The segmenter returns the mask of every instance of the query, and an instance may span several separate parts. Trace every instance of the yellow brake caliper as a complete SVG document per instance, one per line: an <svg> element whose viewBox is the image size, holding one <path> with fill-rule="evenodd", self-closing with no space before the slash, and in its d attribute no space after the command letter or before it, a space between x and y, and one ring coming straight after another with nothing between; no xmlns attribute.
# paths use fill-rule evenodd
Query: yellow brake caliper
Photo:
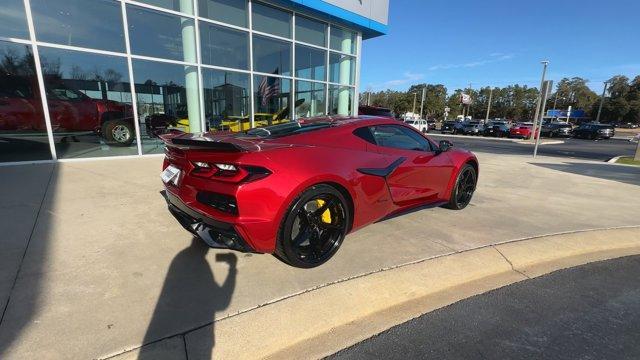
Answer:
<svg viewBox="0 0 640 360"><path fill-rule="evenodd" d="M325 223L330 224L332 223L331 214L330 210L328 208L322 213L321 218L321 220ZM322 207L325 203L325 201L320 199L316 199L316 203L318 208Z"/></svg>

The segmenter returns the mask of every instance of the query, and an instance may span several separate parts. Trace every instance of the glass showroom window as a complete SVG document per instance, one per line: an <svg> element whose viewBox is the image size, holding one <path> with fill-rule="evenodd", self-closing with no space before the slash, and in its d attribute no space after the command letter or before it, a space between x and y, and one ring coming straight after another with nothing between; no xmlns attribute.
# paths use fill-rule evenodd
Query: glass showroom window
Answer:
<svg viewBox="0 0 640 360"><path fill-rule="evenodd" d="M133 54L167 59L196 63L195 31L194 20L178 16L153 10L145 9L135 6L128 6L127 11L131 51Z"/></svg>
<svg viewBox="0 0 640 360"><path fill-rule="evenodd" d="M291 46L290 42L269 38L262 36L253 36L253 70L257 72L279 75L291 76L291 63L292 59Z"/></svg>
<svg viewBox="0 0 640 360"><path fill-rule="evenodd" d="M291 111L290 107L291 99L291 80L277 77L272 77L256 75L254 78L254 97L255 105L254 126L257 127L271 125L289 121L291 117Z"/></svg>
<svg viewBox="0 0 640 360"><path fill-rule="evenodd" d="M237 132L250 129L250 78L249 74L209 69L203 69L204 100L205 116L210 130L220 130Z"/></svg>
<svg viewBox="0 0 640 360"><path fill-rule="evenodd" d="M249 32L237 30L200 21L200 35L202 58L202 63L210 65L248 70L249 58Z"/></svg>
<svg viewBox="0 0 640 360"><path fill-rule="evenodd" d="M0 41L0 56L2 60L0 64L0 138L0 162L14 161L51 160L51 154L39 90L30 46Z"/></svg>
<svg viewBox="0 0 640 360"><path fill-rule="evenodd" d="M297 44L296 47L296 74L295 72L296 77L321 81L325 81L326 57L326 51Z"/></svg>
<svg viewBox="0 0 640 360"><path fill-rule="evenodd" d="M355 68L356 62L354 57L349 56L335 53L331 53L329 61L330 73L330 77L329 81L333 83L337 83L343 85L354 85L355 79Z"/></svg>
<svg viewBox="0 0 640 360"><path fill-rule="evenodd" d="M2 11L0 11L0 36L11 38L15 38L28 39L29 37L23 0L4 0L2 3Z"/></svg>
<svg viewBox="0 0 640 360"><path fill-rule="evenodd" d="M47 100L57 155L61 158L95 157L119 155L132 155L137 153L135 128L130 97L129 75L126 61L124 57L100 55L83 52L40 47L39 51L47 95Z"/></svg>
<svg viewBox="0 0 640 360"><path fill-rule="evenodd" d="M107 0L31 0L31 6L37 38L39 41L118 52L125 52L125 46L121 7L119 1Z"/></svg>
<svg viewBox="0 0 640 360"><path fill-rule="evenodd" d="M162 153L164 148L163 142L157 136L173 128L186 132L202 132L200 114L197 70L195 66L188 66L141 60L133 60L133 71L137 101L137 107L142 143L142 153Z"/></svg>
<svg viewBox="0 0 640 360"><path fill-rule="evenodd" d="M253 16L252 21L253 30L271 34L282 37L291 38L292 26L292 14L288 12L266 5L257 2L253 2L252 5Z"/></svg>
<svg viewBox="0 0 640 360"><path fill-rule="evenodd" d="M329 88L329 115L341 115L348 116L352 115L352 107L354 96L354 90L352 87L331 85Z"/></svg>
<svg viewBox="0 0 640 360"><path fill-rule="evenodd" d="M199 16L202 17L242 27L247 27L247 0L198 0L199 8Z"/></svg>
<svg viewBox="0 0 640 360"><path fill-rule="evenodd" d="M327 25L324 23L301 16L296 16L296 25L295 40L319 46L326 47L326 33Z"/></svg>
<svg viewBox="0 0 640 360"><path fill-rule="evenodd" d="M326 84L306 81L296 81L295 117L296 119L300 118L318 116L324 115L326 110L326 103L325 98L326 88Z"/></svg>
<svg viewBox="0 0 640 360"><path fill-rule="evenodd" d="M142 3L150 4L154 6L185 13L190 15L194 15L193 9L193 5L192 0L135 0Z"/></svg>
<svg viewBox="0 0 640 360"><path fill-rule="evenodd" d="M333 50L343 52L343 53L354 54L356 53L356 44L357 34L351 31L337 27L332 27L330 34L330 48Z"/></svg>

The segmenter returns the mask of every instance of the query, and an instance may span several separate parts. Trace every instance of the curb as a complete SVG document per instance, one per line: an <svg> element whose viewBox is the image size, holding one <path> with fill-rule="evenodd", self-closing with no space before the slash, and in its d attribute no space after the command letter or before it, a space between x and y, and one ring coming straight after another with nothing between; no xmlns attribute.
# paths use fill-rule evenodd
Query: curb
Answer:
<svg viewBox="0 0 640 360"><path fill-rule="evenodd" d="M416 261L322 286L219 320L215 322L215 345L212 358L233 359L259 359L322 358L413 318L463 299L501 287L558 270L591 262L631 255L640 254L640 226L580 231L516 240ZM206 344L210 343L214 329L209 325L184 334L184 346L188 346L189 357L206 353ZM180 346L181 341L171 338L148 345L156 348ZM136 358L139 348L113 357L117 359Z"/></svg>

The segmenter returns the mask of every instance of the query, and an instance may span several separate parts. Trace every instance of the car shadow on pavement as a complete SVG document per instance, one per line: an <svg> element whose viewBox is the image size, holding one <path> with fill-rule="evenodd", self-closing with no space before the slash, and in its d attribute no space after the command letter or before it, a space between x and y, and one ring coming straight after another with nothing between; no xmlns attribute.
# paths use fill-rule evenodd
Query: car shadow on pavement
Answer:
<svg viewBox="0 0 640 360"><path fill-rule="evenodd" d="M531 163L534 165L554 170L575 174L620 182L623 183L640 186L640 167L626 166L604 163L600 164L596 163L586 163L566 162L562 164L552 163Z"/></svg>
<svg viewBox="0 0 640 360"><path fill-rule="evenodd" d="M215 281L212 267L207 260L206 256L210 248L199 239L193 238L191 245L178 253L172 261L168 271L150 323L148 327L140 350L138 359L157 359L162 356L156 347L150 345L177 335L181 336L185 347L185 355L190 352L185 337L188 332L211 324L211 335L198 337L205 343L191 344L197 348L198 354L197 358L210 359L214 345L214 328L213 323L215 313L228 307L235 287L237 268L237 258L235 254L229 253L216 254L215 261L226 263L229 268L228 274L221 286Z"/></svg>

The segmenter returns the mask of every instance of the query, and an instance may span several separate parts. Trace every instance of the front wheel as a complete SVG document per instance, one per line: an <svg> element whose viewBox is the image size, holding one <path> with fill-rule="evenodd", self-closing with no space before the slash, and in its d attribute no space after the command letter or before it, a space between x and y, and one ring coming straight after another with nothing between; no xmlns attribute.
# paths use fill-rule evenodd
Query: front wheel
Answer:
<svg viewBox="0 0 640 360"><path fill-rule="evenodd" d="M449 202L445 206L448 208L455 210L460 210L465 208L470 202L476 187L477 179L477 173L475 169L472 165L467 163L462 168L458 174Z"/></svg>
<svg viewBox="0 0 640 360"><path fill-rule="evenodd" d="M290 265L301 268L313 268L326 262L336 253L345 237L350 223L350 214L346 200L342 193L330 185L321 184L310 187L296 198L285 214L279 230L275 253L276 257Z"/></svg>
<svg viewBox="0 0 640 360"><path fill-rule="evenodd" d="M102 130L105 138L108 142L115 143L122 146L127 146L131 145L134 140L135 136L135 131L132 125L128 122L121 120L108 120L103 126Z"/></svg>

